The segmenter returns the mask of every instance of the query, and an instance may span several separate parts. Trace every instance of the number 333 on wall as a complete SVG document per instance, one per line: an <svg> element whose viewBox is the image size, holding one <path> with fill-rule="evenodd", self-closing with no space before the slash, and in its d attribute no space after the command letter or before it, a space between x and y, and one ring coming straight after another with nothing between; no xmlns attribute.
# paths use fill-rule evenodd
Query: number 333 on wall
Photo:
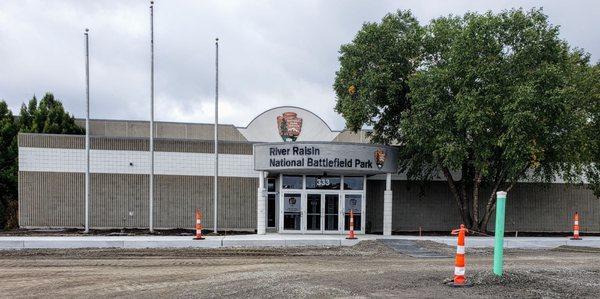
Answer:
<svg viewBox="0 0 600 299"><path fill-rule="evenodd" d="M325 178L318 178L317 180L316 178L316 183L317 187L328 186L332 185L331 184L329 179Z"/></svg>

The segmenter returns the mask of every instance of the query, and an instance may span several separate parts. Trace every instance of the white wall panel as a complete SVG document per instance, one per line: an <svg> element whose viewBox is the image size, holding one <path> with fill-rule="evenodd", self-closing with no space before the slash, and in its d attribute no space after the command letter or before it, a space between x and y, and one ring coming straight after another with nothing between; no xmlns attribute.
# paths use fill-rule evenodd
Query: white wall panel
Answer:
<svg viewBox="0 0 600 299"><path fill-rule="evenodd" d="M19 147L19 171L57 172L85 172L85 150L78 149L41 148ZM100 150L91 150L90 169L91 173L111 173L146 174L150 173L150 152L140 151ZM155 174L167 175L214 176L214 154L203 153L155 152ZM219 154L219 175L229 177L258 177L258 172L254 171L253 155Z"/></svg>

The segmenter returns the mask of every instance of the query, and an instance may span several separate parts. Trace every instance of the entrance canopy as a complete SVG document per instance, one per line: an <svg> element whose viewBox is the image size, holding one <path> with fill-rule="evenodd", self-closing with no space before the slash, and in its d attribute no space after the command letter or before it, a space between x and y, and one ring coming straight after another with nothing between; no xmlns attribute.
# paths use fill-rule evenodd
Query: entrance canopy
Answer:
<svg viewBox="0 0 600 299"><path fill-rule="evenodd" d="M395 147L381 145L350 143L312 142L281 142L277 143L263 143L254 145L254 169L258 171L266 171L270 173L307 174L319 173L346 174L354 174L367 175L385 173L397 173L397 165L398 151Z"/></svg>

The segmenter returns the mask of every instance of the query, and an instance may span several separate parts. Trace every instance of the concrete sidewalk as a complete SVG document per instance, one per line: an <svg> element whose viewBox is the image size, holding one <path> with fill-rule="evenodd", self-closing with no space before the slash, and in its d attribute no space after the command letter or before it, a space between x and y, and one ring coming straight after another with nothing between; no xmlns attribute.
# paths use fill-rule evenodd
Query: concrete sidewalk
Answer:
<svg viewBox="0 0 600 299"><path fill-rule="evenodd" d="M265 235L239 235L206 237L206 240L193 240L191 236L81 236L39 237L30 236L18 237L0 237L0 250L13 249L71 248L184 248L188 247L203 248L250 247L275 247L298 246L352 246L363 240L388 239L423 240L428 240L452 246L456 246L456 237L450 236L446 237L426 236L422 237L412 236L358 235L358 240L347 240L343 235L303 235L281 234L267 234ZM584 237L583 240L575 241L571 240L567 237L535 237L505 238L505 248L545 249L558 247L564 245L593 247L600 248L600 237ZM467 247L493 247L494 241L493 237L467 237L466 243Z"/></svg>
<svg viewBox="0 0 600 299"><path fill-rule="evenodd" d="M585 237L581 240L570 240L570 237L504 237L504 248L525 249L549 249L561 246L570 246L591 247L600 248L600 237ZM483 248L490 248L494 247L494 237L471 237L467 236L466 241L466 247ZM457 241L457 237L423 237L399 236L399 237L412 240L428 240L452 246L456 246Z"/></svg>

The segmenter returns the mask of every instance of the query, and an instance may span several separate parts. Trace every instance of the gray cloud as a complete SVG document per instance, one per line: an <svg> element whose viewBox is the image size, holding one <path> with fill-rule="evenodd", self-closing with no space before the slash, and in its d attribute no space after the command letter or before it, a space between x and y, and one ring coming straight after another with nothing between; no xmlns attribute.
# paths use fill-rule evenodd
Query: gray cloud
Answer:
<svg viewBox="0 0 600 299"><path fill-rule="evenodd" d="M333 128L343 129L343 119L333 111L335 97L331 87L338 64L337 60L339 45L350 42L364 21L378 21L384 14L400 9L411 9L423 24L435 17L450 14L462 14L467 11L497 11L513 7L543 7L553 24L561 25L561 34L571 45L585 49L597 60L600 54L600 32L595 30L600 11L600 3L593 1L281 1L156 1L155 13L156 63L156 119L170 121L213 122L214 76L214 37L220 37L221 122L244 126L257 114L273 106L296 105L312 110L324 118ZM0 4L0 98L6 100L14 111L34 94L39 96L50 90L65 103L66 108L80 118L84 115L84 72L83 31L86 26L90 28L92 118L149 119L149 1L40 1L3 0Z"/></svg>

